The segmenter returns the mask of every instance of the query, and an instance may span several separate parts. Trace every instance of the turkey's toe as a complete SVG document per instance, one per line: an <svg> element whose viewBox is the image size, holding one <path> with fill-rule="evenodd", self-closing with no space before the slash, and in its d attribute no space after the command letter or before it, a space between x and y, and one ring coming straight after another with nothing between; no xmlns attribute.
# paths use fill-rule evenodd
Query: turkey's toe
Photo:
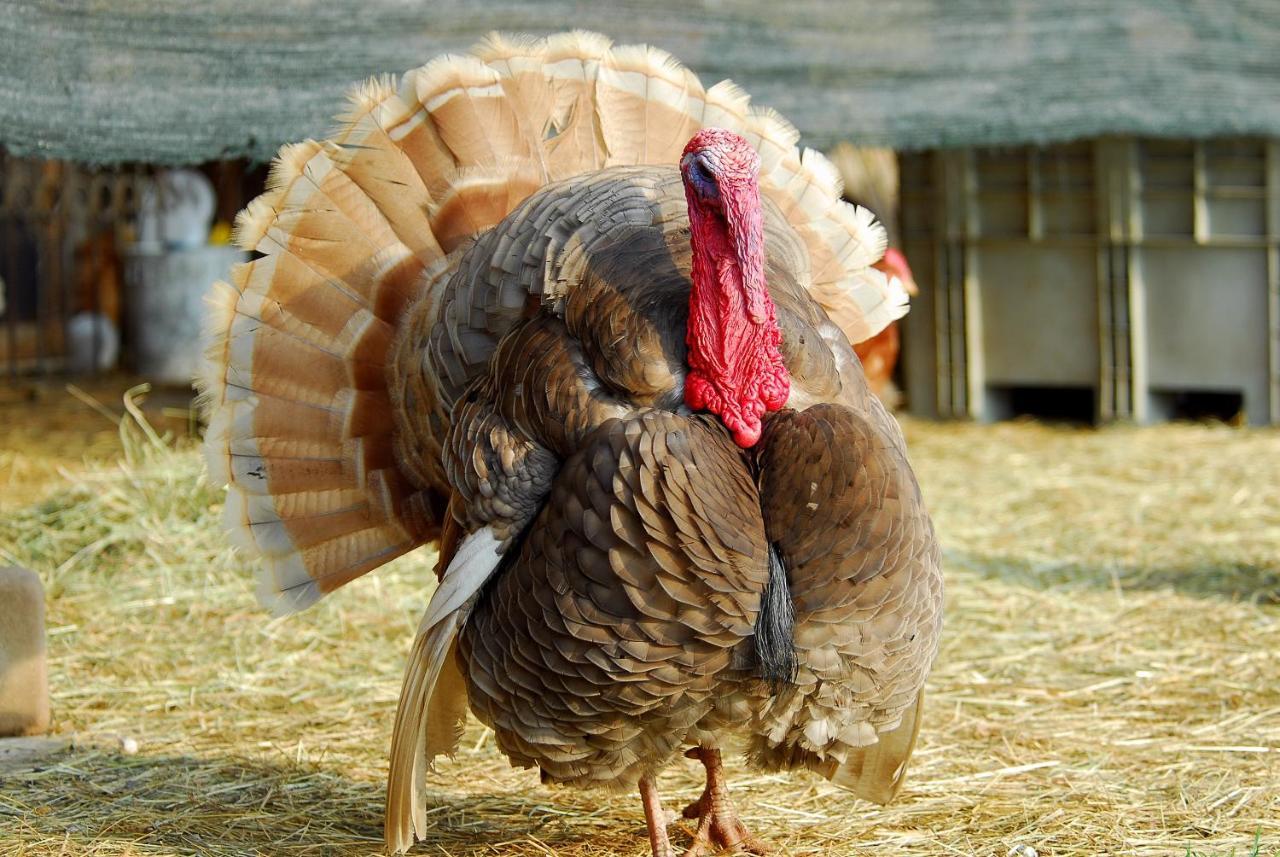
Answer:
<svg viewBox="0 0 1280 857"><path fill-rule="evenodd" d="M704 803L709 802L710 796L705 789L703 795L698 799L690 803L683 809L682 814L683 818L688 819L698 819L702 817Z"/></svg>
<svg viewBox="0 0 1280 857"><path fill-rule="evenodd" d="M686 807L684 814L686 818L699 818L699 823L684 857L707 857L724 852L740 854L767 855L771 852L765 843L750 833L738 817L733 807L724 800L714 801L705 792L703 797Z"/></svg>
<svg viewBox="0 0 1280 857"><path fill-rule="evenodd" d="M706 857L726 851L736 854L766 855L770 851L763 842L752 835L741 822L729 797L724 777L721 753L716 747L700 746L687 751L686 756L701 761L707 771L707 784L700 798L684 809L683 814L688 819L698 818L699 823L684 857Z"/></svg>

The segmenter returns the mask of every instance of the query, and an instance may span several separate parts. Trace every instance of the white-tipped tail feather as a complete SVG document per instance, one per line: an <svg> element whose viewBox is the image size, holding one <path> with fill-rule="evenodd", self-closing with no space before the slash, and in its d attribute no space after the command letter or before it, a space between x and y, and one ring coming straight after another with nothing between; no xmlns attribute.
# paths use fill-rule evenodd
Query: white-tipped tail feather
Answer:
<svg viewBox="0 0 1280 857"><path fill-rule="evenodd" d="M895 798L904 783L907 769L918 735L923 713L924 694L922 690L914 702L903 714L900 724L893 730L880 734L875 744L850 750L843 765L829 767L824 771L832 783L852 791L860 797L881 805L887 804Z"/></svg>
<svg viewBox="0 0 1280 857"><path fill-rule="evenodd" d="M875 212L882 221L895 221L898 213L899 177L899 167L896 153L892 149L882 148L856 147L848 143L841 143L830 152L829 157L841 178L847 197Z"/></svg>

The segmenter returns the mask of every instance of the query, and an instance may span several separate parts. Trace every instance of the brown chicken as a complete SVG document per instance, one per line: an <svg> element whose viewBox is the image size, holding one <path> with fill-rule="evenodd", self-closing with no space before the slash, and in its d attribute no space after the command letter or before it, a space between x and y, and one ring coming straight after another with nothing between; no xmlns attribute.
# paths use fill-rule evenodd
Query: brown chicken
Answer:
<svg viewBox="0 0 1280 857"><path fill-rule="evenodd" d="M410 656L392 741L386 824L387 846L400 851L427 832L423 791L433 759L455 749L468 709L489 726L513 764L538 767L545 782L640 789L654 855L673 855L653 776L683 750L706 766L707 789L686 813L700 820L688 854L729 847L763 853L728 803L720 748L739 735L756 767L808 768L881 803L898 790L919 724L921 688L936 651L942 606L938 548L896 424L869 390L848 340L868 338L906 310L901 285L870 267L884 250L884 233L866 213L839 201L839 184L822 156L795 149L796 131L726 82L708 89L666 54L578 32L541 40L491 38L470 56L443 57L404 77L363 87L337 138L285 148L268 191L240 217L239 242L263 254L216 288L206 394L211 415L206 444L212 474L228 483L227 522L237 541L263 558L262 598L280 612L298 609L408 549L439 540L439 577Z"/></svg>
<svg viewBox="0 0 1280 857"><path fill-rule="evenodd" d="M75 250L75 310L100 313L118 327L121 323L121 286L123 265L118 252L115 231L107 230L95 235L80 244Z"/></svg>

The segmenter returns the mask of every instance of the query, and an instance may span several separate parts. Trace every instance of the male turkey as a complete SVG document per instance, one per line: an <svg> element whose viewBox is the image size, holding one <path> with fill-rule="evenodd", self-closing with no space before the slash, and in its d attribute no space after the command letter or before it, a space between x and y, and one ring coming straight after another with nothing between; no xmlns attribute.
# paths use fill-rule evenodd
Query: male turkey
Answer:
<svg viewBox="0 0 1280 857"><path fill-rule="evenodd" d="M707 767L707 789L689 813L701 818L690 853L721 846L761 850L736 819L725 792L719 749L729 736L743 736L751 763L767 769L806 767L881 803L897 792L919 723L921 686L936 651L942 602L938 550L896 423L869 392L849 342L869 337L906 310L900 284L869 267L884 250L883 232L865 212L840 202L838 182L824 158L795 148L796 131L726 82L708 89L667 54L578 32L537 40L491 37L468 56L443 56L404 77L367 84L334 139L284 148L267 191L240 216L239 243L262 254L215 288L206 391L210 420L206 443L211 474L228 484L226 520L237 542L262 557L261 597L279 613L298 609L399 554L438 539L441 573L411 653L394 731L386 814L387 846L401 851L427 831L422 790L433 758L454 749L468 708L495 731L497 744L515 765L537 766L546 782L640 788L654 855L672 854L653 775L685 748Z"/></svg>

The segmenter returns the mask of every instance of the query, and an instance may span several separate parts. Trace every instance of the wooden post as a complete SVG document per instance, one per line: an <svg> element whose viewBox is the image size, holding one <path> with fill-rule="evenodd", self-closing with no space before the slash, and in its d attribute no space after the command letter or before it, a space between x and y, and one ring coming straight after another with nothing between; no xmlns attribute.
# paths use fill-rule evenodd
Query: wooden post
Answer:
<svg viewBox="0 0 1280 857"><path fill-rule="evenodd" d="M984 419L986 415L986 395L984 342L982 320L982 296L978 273L976 244L981 230L976 162L974 149L964 149L962 163L963 213L963 271L961 279L964 313L963 340L965 359L966 416L975 419Z"/></svg>
<svg viewBox="0 0 1280 857"><path fill-rule="evenodd" d="M1126 192L1123 196L1125 233L1124 240L1126 263L1126 290L1116 297L1125 314L1124 330L1126 338L1118 357L1126 371L1128 412L1120 416L1128 416L1138 423L1147 423L1150 419L1149 409L1150 401L1147 366L1146 309L1146 287L1140 256L1136 248L1145 235L1141 206L1142 178L1139 168L1137 140L1130 138L1125 141L1125 156Z"/></svg>
<svg viewBox="0 0 1280 857"><path fill-rule="evenodd" d="M1042 164L1042 150L1035 146L1027 146L1028 206L1028 237L1031 242L1041 242L1044 237L1044 218Z"/></svg>
<svg viewBox="0 0 1280 857"><path fill-rule="evenodd" d="M970 361L973 353L970 342L973 331L969 322L971 312L966 291L966 267L968 260L966 225L968 221L966 191L971 151L941 151L936 154L936 184L939 200L937 212L937 255L939 260L935 293L938 370L938 409L940 415L950 417L973 416Z"/></svg>
<svg viewBox="0 0 1280 857"><path fill-rule="evenodd" d="M1266 213L1265 217L1267 246L1269 349L1268 381L1269 419L1273 425L1280 424L1280 142L1271 139L1266 145Z"/></svg>

